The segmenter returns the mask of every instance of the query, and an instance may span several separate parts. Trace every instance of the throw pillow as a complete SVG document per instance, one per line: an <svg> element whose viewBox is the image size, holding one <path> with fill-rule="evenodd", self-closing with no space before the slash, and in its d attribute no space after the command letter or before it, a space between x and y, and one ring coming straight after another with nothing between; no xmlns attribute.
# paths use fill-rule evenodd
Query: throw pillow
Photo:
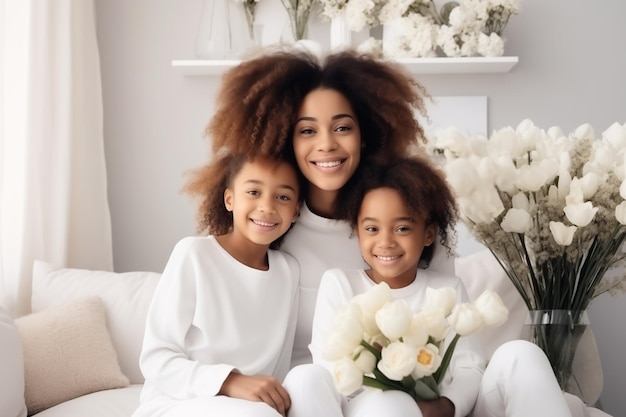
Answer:
<svg viewBox="0 0 626 417"><path fill-rule="evenodd" d="M106 311L103 303L99 297L90 297L76 300L70 303L18 318L15 322L21 337L24 355L25 399L29 415L33 414L70 399L100 390L125 387L129 384L128 378L121 372L106 323Z"/></svg>

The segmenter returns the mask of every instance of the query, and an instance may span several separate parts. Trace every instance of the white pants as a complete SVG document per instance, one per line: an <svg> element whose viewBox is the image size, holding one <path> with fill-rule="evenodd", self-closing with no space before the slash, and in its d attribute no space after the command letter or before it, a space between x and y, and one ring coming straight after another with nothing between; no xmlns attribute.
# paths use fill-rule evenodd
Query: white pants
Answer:
<svg viewBox="0 0 626 417"><path fill-rule="evenodd" d="M527 341L515 340L504 344L494 352L484 373L472 417L589 417L587 409L577 397L564 395L558 385L546 356L537 346ZM292 403L288 417L381 417L423 417L416 403L407 393L399 391L391 391L365 390L352 399L347 400L336 393L330 372L318 365L302 365L291 370L286 379L284 384L291 397Z"/></svg>

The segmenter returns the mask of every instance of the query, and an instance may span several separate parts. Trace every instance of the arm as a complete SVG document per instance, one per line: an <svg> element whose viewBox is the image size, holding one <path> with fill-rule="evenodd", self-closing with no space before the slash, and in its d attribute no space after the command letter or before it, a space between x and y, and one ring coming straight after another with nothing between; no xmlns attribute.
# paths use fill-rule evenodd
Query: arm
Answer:
<svg viewBox="0 0 626 417"><path fill-rule="evenodd" d="M235 367L226 364L207 364L191 359L187 337L191 331L198 332L198 328L192 328L196 307L197 280L200 273L196 265L196 248L187 240L182 240L175 247L165 268L154 295L148 314L140 362L141 370L147 380L163 393L175 399L212 396L217 394L224 381Z"/></svg>

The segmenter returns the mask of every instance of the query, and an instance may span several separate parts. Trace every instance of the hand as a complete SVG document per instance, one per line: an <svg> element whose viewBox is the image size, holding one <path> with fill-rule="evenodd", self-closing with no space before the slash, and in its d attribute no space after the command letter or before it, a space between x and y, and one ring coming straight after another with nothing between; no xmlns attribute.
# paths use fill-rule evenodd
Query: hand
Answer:
<svg viewBox="0 0 626 417"><path fill-rule="evenodd" d="M428 401L418 401L418 406L422 413L423 417L454 417L455 411L455 406L448 398L444 397L437 398L439 399Z"/></svg>
<svg viewBox="0 0 626 417"><path fill-rule="evenodd" d="M249 376L231 372L224 382L218 394L251 401L263 402L267 404L278 411L284 417L291 404L289 395L280 382L275 378L270 376L260 375Z"/></svg>

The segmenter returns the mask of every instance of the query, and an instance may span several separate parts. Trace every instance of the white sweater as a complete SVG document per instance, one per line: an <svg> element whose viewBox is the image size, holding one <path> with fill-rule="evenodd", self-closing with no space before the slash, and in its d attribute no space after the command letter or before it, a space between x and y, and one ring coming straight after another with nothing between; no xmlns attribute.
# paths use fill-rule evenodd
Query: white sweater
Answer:
<svg viewBox="0 0 626 417"><path fill-rule="evenodd" d="M295 328L299 271L294 259L278 251L268 251L269 269L265 271L254 269L240 263L224 250L213 237L190 237L182 240L175 247L159 282L148 314L140 365L146 379L141 398L142 404L135 417L152 408L150 402L162 403L168 401L215 396L231 371L235 369L246 375L272 375L282 380L288 371Z"/></svg>
<svg viewBox="0 0 626 417"><path fill-rule="evenodd" d="M317 294L323 273L328 269L337 268L349 270L354 269L363 269L368 268L360 253L358 242L348 222L329 219L316 215L303 203L299 217L293 228L286 236L281 249L295 257L300 265L301 274L300 279L300 292L298 320L291 366L307 363L311 363L312 359L309 349L309 344L311 340L312 324ZM434 256L429 269L450 275L454 275L454 260L448 256L444 248L436 243Z"/></svg>

